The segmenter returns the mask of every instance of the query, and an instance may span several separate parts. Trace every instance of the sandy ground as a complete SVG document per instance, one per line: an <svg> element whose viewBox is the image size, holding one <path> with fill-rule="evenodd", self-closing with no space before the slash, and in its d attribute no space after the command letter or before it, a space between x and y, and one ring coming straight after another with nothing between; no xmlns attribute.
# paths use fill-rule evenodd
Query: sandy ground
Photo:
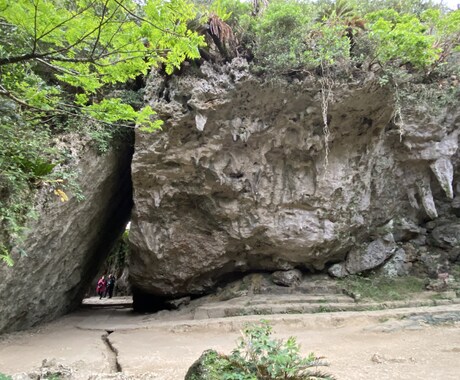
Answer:
<svg viewBox="0 0 460 380"><path fill-rule="evenodd" d="M76 312L49 324L33 329L0 337L0 372L12 375L23 372L29 372L39 367L43 359L54 359L59 363L72 368L74 378L83 379L95 374L114 373L113 355L101 337L111 331L108 338L117 352L116 358L124 374L140 376L149 372L149 379L183 379L187 370L205 349L211 348L227 353L234 347L242 326L249 321L258 321L261 316L227 318L197 321L185 320L172 312L159 316L133 314L129 309L90 309ZM317 355L325 356L330 365L326 370L340 380L379 379L427 379L460 380L460 322L435 325L409 317L414 314L433 315L459 315L460 305L449 306L366 312L325 313L306 315L278 315L265 317L272 323L276 337L296 336L304 354L314 351Z"/></svg>

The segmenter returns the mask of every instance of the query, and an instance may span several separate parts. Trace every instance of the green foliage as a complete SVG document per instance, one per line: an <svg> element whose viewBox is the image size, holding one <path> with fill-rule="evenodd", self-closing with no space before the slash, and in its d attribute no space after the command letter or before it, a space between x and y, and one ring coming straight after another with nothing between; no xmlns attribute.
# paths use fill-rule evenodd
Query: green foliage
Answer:
<svg viewBox="0 0 460 380"><path fill-rule="evenodd" d="M61 373L51 373L46 376L46 380L59 380L63 379L63 377Z"/></svg>
<svg viewBox="0 0 460 380"><path fill-rule="evenodd" d="M131 0L16 0L0 0L0 143L2 147L0 154L0 260L11 265L10 250L21 238L26 223L34 214L32 207L34 190L44 186L64 202L68 199L66 191L72 191L78 198L82 198L75 184L75 175L64 168L69 164L65 152L53 147L58 134L72 132L90 136L101 151L108 150L111 139L118 133L120 125L132 128L136 125L144 132L151 132L161 127L162 122L155 119L155 113L149 106L143 107L141 101L125 98L122 85L145 74L153 67L163 68L169 75L186 59L199 58L198 48L204 45L203 37L187 28L187 22L196 16L195 6L186 0L149 0L142 2Z"/></svg>
<svg viewBox="0 0 460 380"><path fill-rule="evenodd" d="M268 7L258 18L251 18L249 22L243 18L242 22L246 30L253 34L253 43L249 48L253 52L256 65L268 70L285 73L298 70L310 70L322 65L332 65L349 57L350 42L346 35L347 24L341 21L339 17L346 17L341 13L337 14L336 10L330 11L321 11L319 7L309 3L292 0L283 1L276 0L269 3Z"/></svg>
<svg viewBox="0 0 460 380"><path fill-rule="evenodd" d="M219 17L222 21L227 21L230 17L232 12L227 9L227 2L220 0L215 0L217 1L213 1L209 8L209 13L213 13Z"/></svg>
<svg viewBox="0 0 460 380"><path fill-rule="evenodd" d="M310 66L326 65L331 66L349 58L350 42L345 33L346 26L342 23L330 22L324 23L316 23L313 28L308 41L310 49L304 53L305 61L310 63Z"/></svg>
<svg viewBox="0 0 460 380"><path fill-rule="evenodd" d="M376 58L383 64L396 59L403 63L409 62L419 68L423 68L432 64L438 59L441 52L440 48L435 46L435 37L426 33L426 27L416 15L398 14L394 9L387 9L366 15L369 22L369 38L375 42L376 50Z"/></svg>
<svg viewBox="0 0 460 380"><path fill-rule="evenodd" d="M344 290L348 293L359 296L359 298L370 299L377 301L404 300L410 298L412 294L423 291L425 288L425 280L411 276L407 276L395 278L390 278L382 276L373 275L367 276L353 275L355 276L349 276L341 280L339 280Z"/></svg>
<svg viewBox="0 0 460 380"><path fill-rule="evenodd" d="M421 14L421 19L426 27L428 32L435 37L434 47L440 51L440 62L444 64L451 53L460 51L460 10L450 12L446 14L442 13L439 9L430 9Z"/></svg>
<svg viewBox="0 0 460 380"><path fill-rule="evenodd" d="M254 41L253 52L257 65L270 69L281 72L302 67L306 64L304 52L307 50L306 37L313 22L312 6L308 4L298 2L293 0L285 1L276 0L271 2L266 10L256 19L249 26L253 32L254 36Z"/></svg>
<svg viewBox="0 0 460 380"><path fill-rule="evenodd" d="M236 21L240 20L240 18L244 17L249 15L252 9L251 5L248 1L230 0L220 0L213 3L212 7L217 2L221 8L225 10L228 15L226 21L231 24L236 25Z"/></svg>
<svg viewBox="0 0 460 380"><path fill-rule="evenodd" d="M12 380L12 377L4 374L2 373L0 373L0 380Z"/></svg>
<svg viewBox="0 0 460 380"><path fill-rule="evenodd" d="M371 1L365 0L349 0L308 2L291 0L272 0L264 12L256 16L241 5L242 1L235 1L233 7L237 10L233 16L239 18L237 23L232 22L238 38L241 42L245 51L254 58L254 66L259 69L283 73L335 66L347 67L351 65L378 62L384 68L391 69L403 64L410 64L412 68L430 70L436 65L443 64L451 54L459 49L460 23L460 11L447 12L430 1L414 0L403 2L396 0Z"/></svg>
<svg viewBox="0 0 460 380"><path fill-rule="evenodd" d="M187 21L194 18L196 14L193 5L183 0L147 0L143 6L132 0L98 0L90 2L83 0L66 1L62 0L20 0L16 1L0 0L0 26L0 95L10 98L27 107L43 112L58 109L63 112L68 112L62 104L64 85L78 89L76 103L81 107L86 107L86 113L94 117L101 117L101 109L108 113L101 121L129 121L133 123L146 123L148 130L154 127L148 122L152 110L142 111L140 117L130 105L114 107L116 100L111 98L109 106L99 99L105 86L125 82L147 72L150 67L164 65L165 71L170 74L185 60L199 57L198 47L204 44L203 37L187 29ZM65 97L71 101L71 94L67 93Z"/></svg>
<svg viewBox="0 0 460 380"><path fill-rule="evenodd" d="M295 380L334 379L331 376L310 368L327 365L312 353L303 359L300 354L300 347L295 338L291 337L284 341L272 338L272 328L265 320L258 324L245 326L237 346L230 355L219 354L214 351L207 351L204 356L200 375L185 377L189 380L274 380L288 379Z"/></svg>
<svg viewBox="0 0 460 380"><path fill-rule="evenodd" d="M351 17L355 16L356 9L354 4L350 1L344 0L338 0L334 1L321 1L317 3L320 8L320 10L318 19L322 20L326 19L335 18L344 18Z"/></svg>
<svg viewBox="0 0 460 380"><path fill-rule="evenodd" d="M10 267L14 265L14 261L11 256L10 254L3 245L0 245L0 261L4 262L6 265ZM0 378L1 380L1 376Z"/></svg>
<svg viewBox="0 0 460 380"><path fill-rule="evenodd" d="M439 8L439 2L435 2L430 0L403 0L405 1L397 0L349 0L348 2L354 5L358 12L363 15L381 10L388 9L393 9L399 13L403 13L419 15L423 12L428 9L435 8Z"/></svg>
<svg viewBox="0 0 460 380"><path fill-rule="evenodd" d="M160 120L152 121L151 118L155 113L150 106L146 106L139 111L135 111L129 104L123 103L121 99L117 98L104 98L101 102L92 104L84 108L83 107L83 112L89 115L94 119L102 121L109 124L119 121L135 121L140 127L142 131L147 131L149 132L157 129L161 127L162 123Z"/></svg>
<svg viewBox="0 0 460 380"><path fill-rule="evenodd" d="M10 240L18 240L22 234L25 221L30 215L30 205L32 201L31 189L48 180L55 164L52 160L53 149L49 147L49 133L45 130L36 130L33 125L24 123L22 119L15 114L15 105L11 102L0 102L1 111L0 118L0 132L2 148L0 152L0 251L4 262L11 264L8 253L11 249Z"/></svg>

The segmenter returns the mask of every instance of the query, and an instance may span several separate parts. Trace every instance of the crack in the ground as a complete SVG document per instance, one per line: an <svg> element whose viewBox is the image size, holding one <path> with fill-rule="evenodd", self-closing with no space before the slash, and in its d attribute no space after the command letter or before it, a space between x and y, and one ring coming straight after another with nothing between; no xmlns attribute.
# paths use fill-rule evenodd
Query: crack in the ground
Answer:
<svg viewBox="0 0 460 380"><path fill-rule="evenodd" d="M103 341L107 348L108 358L110 371L113 373L122 372L122 368L118 360L118 351L113 345L109 339L109 335L114 332L111 330L106 330L106 333L101 336L102 341Z"/></svg>

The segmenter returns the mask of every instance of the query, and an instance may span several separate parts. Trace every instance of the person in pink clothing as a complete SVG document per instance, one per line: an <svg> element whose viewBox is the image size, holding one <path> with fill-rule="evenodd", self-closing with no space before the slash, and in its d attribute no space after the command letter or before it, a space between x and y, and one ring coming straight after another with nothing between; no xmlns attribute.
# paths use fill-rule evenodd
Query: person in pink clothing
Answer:
<svg viewBox="0 0 460 380"><path fill-rule="evenodd" d="M100 296L100 300L105 295L107 283L104 274L98 281L96 290L98 295Z"/></svg>

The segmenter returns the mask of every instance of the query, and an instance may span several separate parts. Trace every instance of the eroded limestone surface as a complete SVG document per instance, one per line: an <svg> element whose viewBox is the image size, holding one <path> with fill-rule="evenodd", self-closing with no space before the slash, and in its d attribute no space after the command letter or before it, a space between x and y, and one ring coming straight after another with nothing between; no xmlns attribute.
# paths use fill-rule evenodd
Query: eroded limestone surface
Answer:
<svg viewBox="0 0 460 380"><path fill-rule="evenodd" d="M135 204L130 236L133 250L130 265L130 281L139 291L158 296L175 296L204 293L230 273L263 270L272 271L296 268L315 271L326 270L333 264L340 263L340 275L360 272L383 264L397 252L408 268L416 261L422 246L426 255L432 254L427 239L435 227L435 241L445 243L446 239L437 236L441 226L456 220L455 197L458 193L458 151L459 107L434 113L419 103L404 111L404 125L396 125L393 120L394 97L390 90L379 85L370 75L363 79L351 79L333 88L334 101L327 108L330 136L327 149L325 143L320 79L312 76L304 79L258 78L251 74L244 59L235 59L230 64L217 66L207 63L166 79L156 74L151 75L146 92L150 104L165 122L164 130L153 134L137 133L132 169ZM425 223L435 219L434 226L425 229Z"/></svg>

